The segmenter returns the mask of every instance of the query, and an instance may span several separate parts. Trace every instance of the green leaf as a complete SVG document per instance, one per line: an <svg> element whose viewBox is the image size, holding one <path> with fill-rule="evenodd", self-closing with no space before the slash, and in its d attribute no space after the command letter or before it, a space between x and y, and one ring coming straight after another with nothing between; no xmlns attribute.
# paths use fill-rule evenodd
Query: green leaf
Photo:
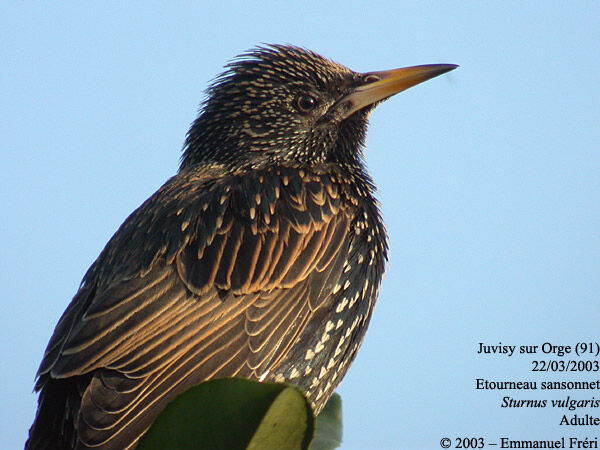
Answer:
<svg viewBox="0 0 600 450"><path fill-rule="evenodd" d="M342 442L343 427L342 420L342 402L339 394L335 392L316 419L316 428L314 438L310 445L309 450L332 450L338 448Z"/></svg>
<svg viewBox="0 0 600 450"><path fill-rule="evenodd" d="M264 383L242 379L231 378L214 380L203 383L185 392L168 405L159 415L149 430L142 438L137 448L142 450L173 449L245 449L250 445L256 448L307 449L314 430L314 419L310 406L298 389L284 384Z"/></svg>
<svg viewBox="0 0 600 450"><path fill-rule="evenodd" d="M246 450L281 449L307 449L314 430L314 421L311 408L304 396L297 388L287 387L277 397L266 414Z"/></svg>

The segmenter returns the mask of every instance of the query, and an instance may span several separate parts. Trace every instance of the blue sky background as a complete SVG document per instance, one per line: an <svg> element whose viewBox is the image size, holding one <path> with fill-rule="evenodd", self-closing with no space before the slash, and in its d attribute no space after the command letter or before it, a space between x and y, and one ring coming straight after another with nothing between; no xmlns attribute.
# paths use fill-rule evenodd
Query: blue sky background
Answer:
<svg viewBox="0 0 600 450"><path fill-rule="evenodd" d="M372 116L368 142L368 165L376 181L391 241L390 261L378 304L361 352L341 387L345 426L343 449L380 448L438 448L441 437L473 436L499 443L499 438L550 439L566 436L598 436L598 427L558 427L563 410L506 409L499 406L504 394L520 399L600 398L600 392L488 392L475 390L475 377L496 380L596 380L600 375L531 373L531 357L482 357L475 354L479 342L520 345L598 340L600 272L600 1L465 1L426 2L264 2L254 5L221 1L210 7L198 2L62 2L52 5L35 2L5 2L0 9L0 147L2 166L0 181L0 273L2 313L0 319L0 448L20 448L33 417L37 398L31 393L36 369L56 322L76 290L82 276L123 220L177 170L182 142L209 82L233 56L259 43L292 43L307 47L361 72L430 63L456 63L460 69L403 93L378 108ZM600 416L600 407L577 410L577 414Z"/></svg>

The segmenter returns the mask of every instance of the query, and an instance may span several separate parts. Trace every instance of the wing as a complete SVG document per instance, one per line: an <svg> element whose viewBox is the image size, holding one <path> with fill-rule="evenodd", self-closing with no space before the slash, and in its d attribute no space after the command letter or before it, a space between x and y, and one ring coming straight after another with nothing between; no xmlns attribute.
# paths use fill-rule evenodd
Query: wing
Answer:
<svg viewBox="0 0 600 450"><path fill-rule="evenodd" d="M76 426L79 438L84 445L122 448L135 444L160 410L179 393L206 379L224 376L241 376L263 379L273 372L316 311L330 304L334 287L339 280L350 239L353 211L344 206L340 193L328 176L280 169L276 171L258 171L247 177L209 173L183 173L171 180L125 222L87 274L80 290L57 326L40 368L38 387L91 374L91 378L81 398Z"/></svg>

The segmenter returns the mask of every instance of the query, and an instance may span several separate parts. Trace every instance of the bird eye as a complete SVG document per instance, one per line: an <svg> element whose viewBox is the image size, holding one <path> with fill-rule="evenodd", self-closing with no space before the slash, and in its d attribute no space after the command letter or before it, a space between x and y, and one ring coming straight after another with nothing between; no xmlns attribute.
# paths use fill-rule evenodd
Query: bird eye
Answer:
<svg viewBox="0 0 600 450"><path fill-rule="evenodd" d="M297 97L295 101L296 106L299 111L303 113L307 113L313 110L317 105L317 100L313 97L309 95L304 94Z"/></svg>

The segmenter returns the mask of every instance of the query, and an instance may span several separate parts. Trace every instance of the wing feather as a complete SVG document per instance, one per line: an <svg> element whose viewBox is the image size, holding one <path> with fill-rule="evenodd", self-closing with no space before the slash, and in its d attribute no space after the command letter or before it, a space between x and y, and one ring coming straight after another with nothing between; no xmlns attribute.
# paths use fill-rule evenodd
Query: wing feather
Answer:
<svg viewBox="0 0 600 450"><path fill-rule="evenodd" d="M260 194L249 195L250 189L234 177L182 174L173 179L126 221L88 273L80 291L59 323L40 368L40 388L65 378L89 374L91 378L81 397L77 427L80 440L87 446L126 447L139 438L159 411L178 393L203 380L219 376L241 376L258 378L273 372L297 340L315 311L329 301L339 280L351 234L354 212L342 208L339 193L316 175L307 182L292 172L278 175L265 171L255 176ZM240 202L253 205L255 214L240 216L238 212L249 209ZM109 272L111 268L122 274L118 276Z"/></svg>

